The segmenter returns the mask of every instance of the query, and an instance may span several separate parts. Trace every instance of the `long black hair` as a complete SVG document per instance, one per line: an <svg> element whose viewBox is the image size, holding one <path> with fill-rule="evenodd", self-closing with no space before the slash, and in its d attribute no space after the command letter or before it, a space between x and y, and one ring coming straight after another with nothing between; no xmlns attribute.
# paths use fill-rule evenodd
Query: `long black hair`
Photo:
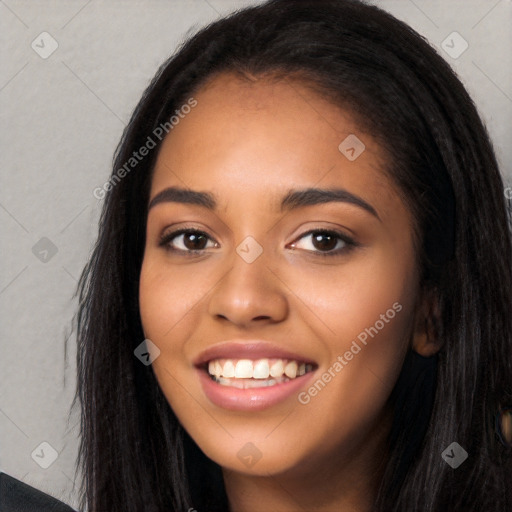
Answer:
<svg viewBox="0 0 512 512"><path fill-rule="evenodd" d="M388 156L384 171L391 176L414 217L422 290L436 298L429 329L442 345L437 355L426 359L409 353L391 398L396 412L389 443L389 456L374 508L380 511L472 511L505 510L511 501L511 450L495 431L496 415L512 404L512 242L504 188L489 136L469 95L450 67L418 33L383 10L356 0L274 0L238 11L209 25L188 40L162 65L137 106L118 146L100 221L97 244L78 284L79 308L77 315L78 365L77 398L81 405L81 441L77 468L83 469L82 504L91 512L228 510L219 467L204 456L180 425L158 385L151 367L140 363L133 351L144 339L138 307L138 284L143 255L151 175L161 140L154 136L193 95L209 79L226 70L244 77L265 76L301 80L324 97L352 113L361 128L375 136ZM456 470L441 455L455 441L469 456ZM126 164L151 135L156 147L130 168Z"/></svg>

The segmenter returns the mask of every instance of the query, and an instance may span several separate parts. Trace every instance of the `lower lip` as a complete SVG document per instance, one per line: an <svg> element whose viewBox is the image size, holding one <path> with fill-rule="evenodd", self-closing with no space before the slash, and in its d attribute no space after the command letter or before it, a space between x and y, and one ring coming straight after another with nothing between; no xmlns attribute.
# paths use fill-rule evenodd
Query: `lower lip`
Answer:
<svg viewBox="0 0 512 512"><path fill-rule="evenodd" d="M304 375L283 383L279 383L272 386L258 388L242 389L222 385L212 380L208 373L203 370L198 370L201 384L205 393L209 400L219 407L230 410L247 411L259 411L268 408L285 400L291 396L298 393L303 386L310 380L315 371L309 372Z"/></svg>

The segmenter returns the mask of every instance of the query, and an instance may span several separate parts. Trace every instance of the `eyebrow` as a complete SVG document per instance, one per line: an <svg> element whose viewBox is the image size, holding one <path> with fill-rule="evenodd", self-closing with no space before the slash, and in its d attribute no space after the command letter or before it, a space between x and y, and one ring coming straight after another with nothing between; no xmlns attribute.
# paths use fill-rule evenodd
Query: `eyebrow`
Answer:
<svg viewBox="0 0 512 512"><path fill-rule="evenodd" d="M286 211L290 211L302 207L332 202L337 202L348 203L359 207L368 212L380 220L380 218L376 211L368 202L344 189L330 189L308 188L306 189L289 191L282 199L280 207L281 212ZM212 210L217 209L217 202L215 198L211 193L175 187L170 187L163 190L153 197L148 206L148 210L160 203L173 202L197 205Z"/></svg>
<svg viewBox="0 0 512 512"><path fill-rule="evenodd" d="M204 207L211 210L215 210L217 206L217 203L213 195L209 193L174 187L170 187L163 190L156 195L154 197L149 203L148 210L160 203L169 202L192 204Z"/></svg>
<svg viewBox="0 0 512 512"><path fill-rule="evenodd" d="M289 211L301 207L331 202L337 202L348 203L360 207L380 220L380 218L373 206L358 196L351 193L344 189L329 189L310 188L302 190L291 190L283 199L281 205L281 211Z"/></svg>

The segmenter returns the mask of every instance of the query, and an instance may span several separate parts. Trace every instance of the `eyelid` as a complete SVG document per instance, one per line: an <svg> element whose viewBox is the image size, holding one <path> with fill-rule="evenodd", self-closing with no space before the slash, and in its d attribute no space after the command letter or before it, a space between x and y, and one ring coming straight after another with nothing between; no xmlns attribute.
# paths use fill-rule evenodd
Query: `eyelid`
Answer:
<svg viewBox="0 0 512 512"><path fill-rule="evenodd" d="M178 252L184 254L197 254L204 253L207 249L192 250L188 250L178 249L171 246L170 242L174 239L185 233L194 233L198 234L203 235L210 241L212 241L217 248L219 246L218 242L208 233L206 231L196 228L187 226L171 231L167 231L165 230L159 238L158 245L165 248L170 251Z"/></svg>
<svg viewBox="0 0 512 512"><path fill-rule="evenodd" d="M359 246L359 244L351 237L336 229L330 228L313 228L297 236L294 241L288 245L295 249L296 242L315 233L317 233L333 235L344 243L344 247L327 251L300 249L298 249L314 255L327 256L339 256Z"/></svg>

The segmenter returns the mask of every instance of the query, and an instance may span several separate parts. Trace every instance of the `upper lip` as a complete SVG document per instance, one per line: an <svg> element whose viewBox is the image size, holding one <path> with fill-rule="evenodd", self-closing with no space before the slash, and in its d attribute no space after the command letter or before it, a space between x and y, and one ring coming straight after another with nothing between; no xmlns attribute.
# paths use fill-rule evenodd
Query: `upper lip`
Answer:
<svg viewBox="0 0 512 512"><path fill-rule="evenodd" d="M205 349L194 361L194 365L197 367L201 366L210 361L216 359L258 359L267 358L286 359L315 364L313 360L305 356L295 353L272 342L260 340L233 340L218 343Z"/></svg>

